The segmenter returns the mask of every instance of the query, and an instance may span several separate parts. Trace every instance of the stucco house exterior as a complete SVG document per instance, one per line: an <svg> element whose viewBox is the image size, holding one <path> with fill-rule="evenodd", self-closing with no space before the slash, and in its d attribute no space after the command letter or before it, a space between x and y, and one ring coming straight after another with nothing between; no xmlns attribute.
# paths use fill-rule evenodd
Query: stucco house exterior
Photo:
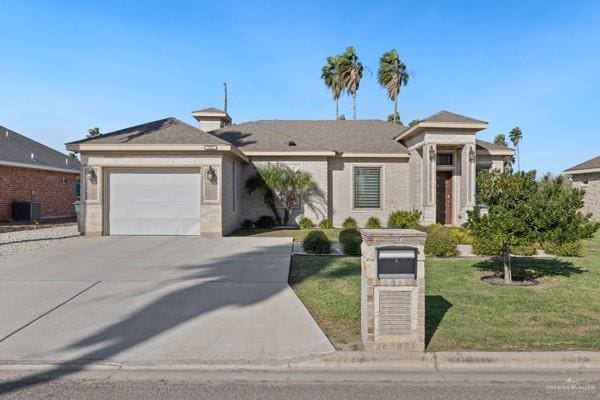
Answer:
<svg viewBox="0 0 600 400"><path fill-rule="evenodd" d="M77 199L76 194L76 187L80 172L80 166L79 161L5 127L0 126L0 221L11 221L13 217L13 203L18 202L30 202L41 203L41 219L75 217L75 210L73 204Z"/></svg>
<svg viewBox="0 0 600 400"><path fill-rule="evenodd" d="M292 217L304 215L316 222L329 217L337 227L348 217L354 217L361 226L372 215L384 222L394 210L421 210L423 224L441 223L459 225L465 222L468 211L475 206L475 178L478 170L493 168L503 169L506 158L513 154L514 150L476 139L476 133L488 127L486 122L445 111L435 114L410 127L377 120L340 121L330 120L262 120L231 125L231 116L224 111L208 108L191 113L199 123L199 129L174 118L167 118L67 144L67 149L81 153L82 171L82 229L85 234L149 234L224 235L240 227L244 220L271 214L259 193L248 195L243 189L245 181L254 174L256 166L269 163L284 164L310 173L319 186L319 193L304 200Z"/></svg>
<svg viewBox="0 0 600 400"><path fill-rule="evenodd" d="M592 213L592 219L596 221L600 221L600 155L570 168L564 171L564 174L569 177L572 183L573 187L584 189L585 191L583 213Z"/></svg>

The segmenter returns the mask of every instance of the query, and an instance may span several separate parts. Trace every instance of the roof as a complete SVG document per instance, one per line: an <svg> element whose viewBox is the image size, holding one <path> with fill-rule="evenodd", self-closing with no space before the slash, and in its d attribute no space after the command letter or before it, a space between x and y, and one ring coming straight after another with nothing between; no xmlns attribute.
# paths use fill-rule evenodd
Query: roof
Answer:
<svg viewBox="0 0 600 400"><path fill-rule="evenodd" d="M567 169L565 172L573 172L580 171L582 172L592 170L600 170L600 156L591 159Z"/></svg>
<svg viewBox="0 0 600 400"><path fill-rule="evenodd" d="M219 113L226 114L226 112L224 110L218 109L214 107L209 107L202 109L193 111L193 113Z"/></svg>
<svg viewBox="0 0 600 400"><path fill-rule="evenodd" d="M28 167L39 169L57 170L61 171L78 173L80 169L80 164L78 160L51 148L5 127L0 126L0 164Z"/></svg>
<svg viewBox="0 0 600 400"><path fill-rule="evenodd" d="M459 123L487 123L487 122L447 111L444 110L425 118L419 121L422 122L436 122Z"/></svg>
<svg viewBox="0 0 600 400"><path fill-rule="evenodd" d="M514 153L514 149L493 143L477 139L476 144L477 150L483 150L488 152L492 154L494 153L503 152L507 152Z"/></svg>
<svg viewBox="0 0 600 400"><path fill-rule="evenodd" d="M402 125L376 120L261 120L224 127L210 133L236 146L245 152L253 151L276 152L329 151L340 153L351 153L408 154L406 147L392 139L407 128Z"/></svg>
<svg viewBox="0 0 600 400"><path fill-rule="evenodd" d="M230 144L200 129L172 117L167 118L138 125L108 133L102 135L73 142L67 143L67 145L84 143L88 144L191 144L214 145L228 145Z"/></svg>

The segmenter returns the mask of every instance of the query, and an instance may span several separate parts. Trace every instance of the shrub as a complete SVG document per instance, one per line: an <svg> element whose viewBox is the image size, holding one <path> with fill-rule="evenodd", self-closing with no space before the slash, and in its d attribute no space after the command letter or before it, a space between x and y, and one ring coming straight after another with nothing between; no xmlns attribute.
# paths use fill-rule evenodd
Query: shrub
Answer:
<svg viewBox="0 0 600 400"><path fill-rule="evenodd" d="M360 232L356 229L352 228L348 228L340 232L339 237L339 242L342 244L344 252L348 255L354 255L356 256L361 255L361 245L362 241Z"/></svg>
<svg viewBox="0 0 600 400"><path fill-rule="evenodd" d="M299 227L302 229L307 229L314 228L315 225L314 224L310 219L306 217L302 217L298 222Z"/></svg>
<svg viewBox="0 0 600 400"><path fill-rule="evenodd" d="M377 228L381 228L381 223L379 219L375 217L370 217L367 221L366 225L364 226L367 228L373 229Z"/></svg>
<svg viewBox="0 0 600 400"><path fill-rule="evenodd" d="M544 250L548 253L556 256L571 257L578 257L583 256L583 245L581 241L575 241L571 242L567 242L560 244L549 242L544 243Z"/></svg>
<svg viewBox="0 0 600 400"><path fill-rule="evenodd" d="M351 237L346 242L342 243L344 252L346 255L355 256L360 256L361 254L361 246L362 242L361 238Z"/></svg>
<svg viewBox="0 0 600 400"><path fill-rule="evenodd" d="M343 222L342 227L346 229L354 229L359 228L355 219L351 217L347 217Z"/></svg>
<svg viewBox="0 0 600 400"><path fill-rule="evenodd" d="M319 228L324 229L329 229L333 228L333 223L331 219L326 218L326 219L321 220L319 223Z"/></svg>
<svg viewBox="0 0 600 400"><path fill-rule="evenodd" d="M427 256L442 257L451 257L457 255L457 251L456 247L459 243L458 239L451 232L451 228L446 227L442 227L434 230L432 233L428 233L425 246L425 252Z"/></svg>
<svg viewBox="0 0 600 400"><path fill-rule="evenodd" d="M266 215L262 215L255 223L256 228L265 229L269 229L274 227L276 223L275 224L275 219L271 216Z"/></svg>
<svg viewBox="0 0 600 400"><path fill-rule="evenodd" d="M391 228L404 229L409 228L413 228L417 226L420 220L421 216L421 212L417 210L411 211L404 210L402 211L397 211L393 212L389 215L387 227Z"/></svg>
<svg viewBox="0 0 600 400"><path fill-rule="evenodd" d="M245 229L249 229L253 228L254 224L254 222L253 221L249 219L245 219L242 223L242 228Z"/></svg>
<svg viewBox="0 0 600 400"><path fill-rule="evenodd" d="M339 235L339 242L343 244L344 243L349 240L356 239L356 238L361 239L361 235L359 231L358 230L353 228L348 228L350 229L345 229L340 232Z"/></svg>
<svg viewBox="0 0 600 400"><path fill-rule="evenodd" d="M530 245L515 246L511 249L511 253L515 255L524 256L532 256L536 254L537 249L536 245L532 244L528 244Z"/></svg>
<svg viewBox="0 0 600 400"><path fill-rule="evenodd" d="M303 243L303 247L306 252L310 254L329 254L331 250L331 242L322 231L315 230L308 233Z"/></svg>
<svg viewBox="0 0 600 400"><path fill-rule="evenodd" d="M473 244L473 238L471 234L465 229L460 227L450 227L450 234L456 238L458 240L459 244Z"/></svg>
<svg viewBox="0 0 600 400"><path fill-rule="evenodd" d="M502 255L502 249L501 245L494 242L490 240L482 238L475 238L473 241L473 253L477 255L492 256L498 256Z"/></svg>

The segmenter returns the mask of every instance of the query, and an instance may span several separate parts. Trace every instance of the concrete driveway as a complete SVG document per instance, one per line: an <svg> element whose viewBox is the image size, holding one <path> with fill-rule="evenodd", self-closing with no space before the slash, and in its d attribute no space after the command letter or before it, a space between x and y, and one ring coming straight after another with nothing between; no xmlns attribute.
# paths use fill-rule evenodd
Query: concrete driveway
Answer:
<svg viewBox="0 0 600 400"><path fill-rule="evenodd" d="M212 239L193 237L85 237L32 253L0 259L0 362L54 362L85 363L89 362L176 363L207 361L253 361L278 360L331 352L333 347L287 284L292 242L284 238L226 238Z"/></svg>

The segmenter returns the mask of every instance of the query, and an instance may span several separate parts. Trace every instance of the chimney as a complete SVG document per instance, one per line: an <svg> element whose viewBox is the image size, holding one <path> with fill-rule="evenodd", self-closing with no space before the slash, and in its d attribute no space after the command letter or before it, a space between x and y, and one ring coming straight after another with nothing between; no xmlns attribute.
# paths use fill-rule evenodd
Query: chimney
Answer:
<svg viewBox="0 0 600 400"><path fill-rule="evenodd" d="M224 127L230 125L232 121L230 116L224 111L212 107L204 109L191 112L193 116L199 123L199 127L203 130L208 132L216 130Z"/></svg>

